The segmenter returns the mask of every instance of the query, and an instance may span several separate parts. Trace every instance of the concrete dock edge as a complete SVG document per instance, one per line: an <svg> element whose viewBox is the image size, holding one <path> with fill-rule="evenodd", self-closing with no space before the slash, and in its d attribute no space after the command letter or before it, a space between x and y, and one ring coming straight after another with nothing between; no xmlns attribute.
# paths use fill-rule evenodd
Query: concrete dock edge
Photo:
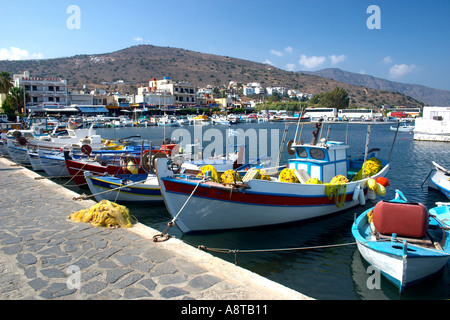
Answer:
<svg viewBox="0 0 450 320"><path fill-rule="evenodd" d="M48 179L41 179L39 174L17 165L5 158L0 158L0 299L6 300L15 299L154 299L237 300L310 300L310 297L186 244L180 240L173 238L165 242L153 242L153 236L159 231L139 223L128 229L112 229L97 228L87 223L75 223L66 218L70 213L91 207L97 202L90 200L74 201L78 194ZM68 281L74 275L67 271L72 265L80 269L80 287L69 288Z"/></svg>

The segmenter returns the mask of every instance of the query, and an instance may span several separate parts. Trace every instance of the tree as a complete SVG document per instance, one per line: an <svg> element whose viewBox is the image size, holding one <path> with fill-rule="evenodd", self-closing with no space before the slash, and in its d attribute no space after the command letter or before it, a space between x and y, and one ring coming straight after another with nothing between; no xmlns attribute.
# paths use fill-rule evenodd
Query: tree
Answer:
<svg viewBox="0 0 450 320"><path fill-rule="evenodd" d="M10 89L9 93L4 101L8 104L6 105L15 112L19 112L20 114L21 109L24 105L24 95L23 88L15 87L14 87ZM29 100L29 96L28 93L25 93L26 97L26 100Z"/></svg>
<svg viewBox="0 0 450 320"><path fill-rule="evenodd" d="M348 94L345 89L337 87L335 87L332 91L328 92L325 93L325 102L329 108L330 107L340 109L344 109L348 108L349 103L349 99Z"/></svg>
<svg viewBox="0 0 450 320"><path fill-rule="evenodd" d="M0 93L8 94L8 93L13 86L12 80L13 82L13 80L10 73L6 71L1 71L0 74Z"/></svg>
<svg viewBox="0 0 450 320"><path fill-rule="evenodd" d="M340 109L344 109L348 108L349 102L350 99L346 90L338 87L335 87L332 91L324 92L319 94L315 94L310 100L310 103L319 107L333 108Z"/></svg>

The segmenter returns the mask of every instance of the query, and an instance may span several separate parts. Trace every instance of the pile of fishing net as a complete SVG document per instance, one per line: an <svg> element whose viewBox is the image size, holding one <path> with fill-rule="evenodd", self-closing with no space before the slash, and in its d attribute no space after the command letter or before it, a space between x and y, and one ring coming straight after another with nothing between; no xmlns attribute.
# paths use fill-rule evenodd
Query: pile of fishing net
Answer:
<svg viewBox="0 0 450 320"><path fill-rule="evenodd" d="M254 170L258 173L257 174L255 178L254 179L266 180L269 181L271 180L270 177L265 170L256 169L252 169Z"/></svg>
<svg viewBox="0 0 450 320"><path fill-rule="evenodd" d="M127 228L132 227L131 215L130 217L129 211L126 207L107 200L103 200L88 209L83 209L79 211L73 213L69 215L70 219L75 222L89 222L93 225L99 227L116 228L121 227L125 227Z"/></svg>
<svg viewBox="0 0 450 320"><path fill-rule="evenodd" d="M322 184L324 183L317 178L312 178L308 179L305 183L306 184Z"/></svg>
<svg viewBox="0 0 450 320"><path fill-rule="evenodd" d="M219 176L217 170L211 165L204 165L196 176L204 178L208 170L211 174L211 180L214 182L228 184L232 184L236 182L241 182L242 178L240 174L231 169L226 171ZM257 173L253 178L254 179L269 180L270 182L270 177L265 170L250 169Z"/></svg>
<svg viewBox="0 0 450 320"><path fill-rule="evenodd" d="M339 207L343 206L346 196L346 190L347 182L349 181L345 176L341 175L336 175L329 183L325 184L325 192L329 200L334 200L335 206Z"/></svg>
<svg viewBox="0 0 450 320"><path fill-rule="evenodd" d="M205 177L206 172L211 172L211 180L214 182L220 183L220 178L218 174L216 169L211 165L206 165L202 167L200 171L197 175L199 177Z"/></svg>
<svg viewBox="0 0 450 320"><path fill-rule="evenodd" d="M229 169L222 174L220 178L221 178L221 182L227 184L232 184L239 181L242 181L240 174L230 169Z"/></svg>
<svg viewBox="0 0 450 320"><path fill-rule="evenodd" d="M369 177L374 175L379 172L382 168L382 164L380 160L374 157L370 158L365 164L365 168L364 173L365 171L365 177ZM354 177L353 181L361 180L363 178L362 176L364 165L363 166Z"/></svg>
<svg viewBox="0 0 450 320"><path fill-rule="evenodd" d="M299 183L299 180L295 174L295 169L292 169L286 168L282 170L279 175L279 181L282 182L295 183Z"/></svg>

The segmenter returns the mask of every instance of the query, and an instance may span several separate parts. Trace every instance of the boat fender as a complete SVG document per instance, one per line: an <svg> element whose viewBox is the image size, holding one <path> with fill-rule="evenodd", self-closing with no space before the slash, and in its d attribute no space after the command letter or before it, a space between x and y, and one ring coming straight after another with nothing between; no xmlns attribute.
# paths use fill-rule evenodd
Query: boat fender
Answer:
<svg viewBox="0 0 450 320"><path fill-rule="evenodd" d="M372 200L376 200L376 196L377 194L374 190L370 189L368 191L368 199Z"/></svg>
<svg viewBox="0 0 450 320"><path fill-rule="evenodd" d="M386 189L383 185L378 183L377 186L376 190L375 190L378 195L382 195L382 196L386 194Z"/></svg>
<svg viewBox="0 0 450 320"><path fill-rule="evenodd" d="M359 194L361 190L361 187L358 185L357 185L353 193L352 201L355 202L359 201Z"/></svg>
<svg viewBox="0 0 450 320"><path fill-rule="evenodd" d="M362 188L360 189L359 198L359 204L364 206L366 203L364 192L364 189Z"/></svg>
<svg viewBox="0 0 450 320"><path fill-rule="evenodd" d="M137 166L135 165L133 161L129 161L126 168L127 168L127 170L133 174L137 174L138 172Z"/></svg>

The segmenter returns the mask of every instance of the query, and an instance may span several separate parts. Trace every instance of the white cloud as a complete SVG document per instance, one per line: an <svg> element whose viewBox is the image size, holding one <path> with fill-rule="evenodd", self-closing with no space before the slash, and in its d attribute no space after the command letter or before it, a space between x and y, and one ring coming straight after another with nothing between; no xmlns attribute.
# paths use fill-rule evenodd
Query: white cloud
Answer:
<svg viewBox="0 0 450 320"><path fill-rule="evenodd" d="M14 47L10 47L9 49L4 48L0 48L0 60L18 60L37 59L43 59L44 57L42 53L29 53L27 50Z"/></svg>
<svg viewBox="0 0 450 320"><path fill-rule="evenodd" d="M269 51L271 52L270 53L277 56L281 57L283 54L281 51L278 51L273 49Z"/></svg>
<svg viewBox="0 0 450 320"><path fill-rule="evenodd" d="M296 67L296 65L294 64L287 64L286 67L287 70L290 71L294 71Z"/></svg>
<svg viewBox="0 0 450 320"><path fill-rule="evenodd" d="M139 42L141 42L145 39L143 37L139 36L138 36L134 38L134 41Z"/></svg>
<svg viewBox="0 0 450 320"><path fill-rule="evenodd" d="M273 62L268 59L267 59L263 62L266 64L268 64L274 66Z"/></svg>
<svg viewBox="0 0 450 320"><path fill-rule="evenodd" d="M332 64L334 65L344 61L346 58L347 57L343 54L338 56L336 55L332 55L329 57L331 61Z"/></svg>
<svg viewBox="0 0 450 320"><path fill-rule="evenodd" d="M382 63L389 64L394 62L394 61L390 56L386 56L388 57L383 58Z"/></svg>
<svg viewBox="0 0 450 320"><path fill-rule="evenodd" d="M417 66L413 64L411 65L401 64L399 65L395 65L391 67L389 73L391 77L396 78L404 76L406 74L414 72L417 68Z"/></svg>
<svg viewBox="0 0 450 320"><path fill-rule="evenodd" d="M305 55L301 55L299 62L299 64L303 66L308 69L312 69L318 67L322 65L326 62L326 57L320 56L314 56L308 57Z"/></svg>
<svg viewBox="0 0 450 320"><path fill-rule="evenodd" d="M365 75L363 74L367 74L366 70L361 69L360 72L360 74Z"/></svg>
<svg viewBox="0 0 450 320"><path fill-rule="evenodd" d="M288 53L292 53L293 52L293 48L289 46L285 48L284 51L286 51Z"/></svg>

